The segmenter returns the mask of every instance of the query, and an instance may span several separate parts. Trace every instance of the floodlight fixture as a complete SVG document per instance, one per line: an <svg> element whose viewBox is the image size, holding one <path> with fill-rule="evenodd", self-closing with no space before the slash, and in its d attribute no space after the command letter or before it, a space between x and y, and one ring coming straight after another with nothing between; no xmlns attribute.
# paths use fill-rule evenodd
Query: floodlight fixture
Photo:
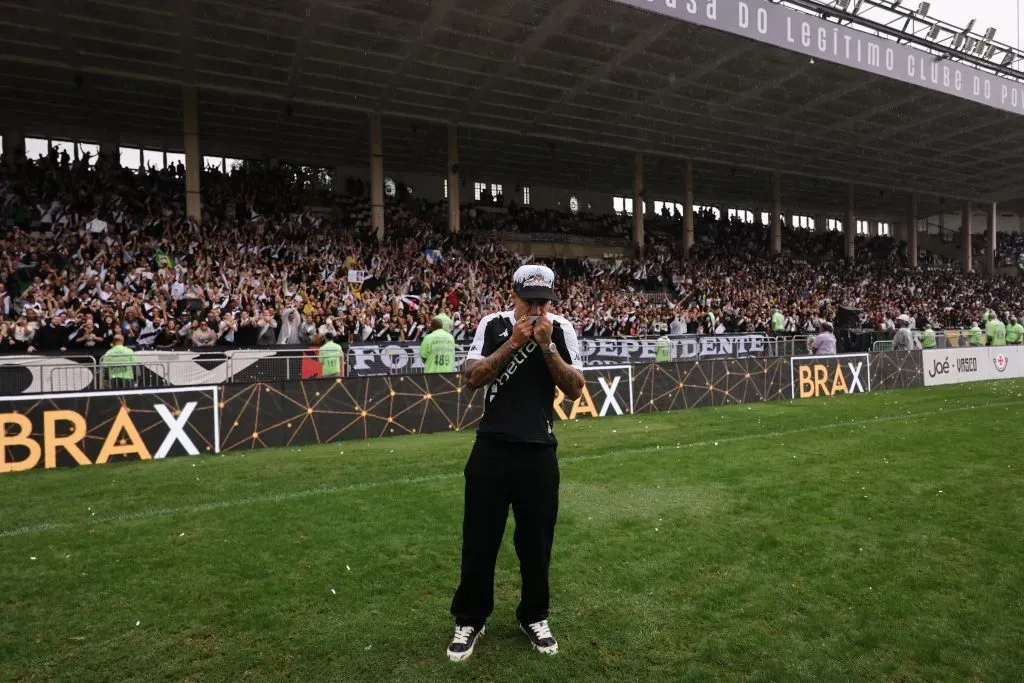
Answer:
<svg viewBox="0 0 1024 683"><path fill-rule="evenodd" d="M1001 65L1003 67L1005 67L1012 63L1014 59L1014 55L1011 51L1007 51L1004 56Z"/></svg>
<svg viewBox="0 0 1024 683"><path fill-rule="evenodd" d="M986 50L984 55L984 59L988 60L992 59L996 51L996 45L989 45L987 50Z"/></svg>
<svg viewBox="0 0 1024 683"><path fill-rule="evenodd" d="M973 29L977 20L974 18L972 18L964 31L964 33L970 33Z"/></svg>
<svg viewBox="0 0 1024 683"><path fill-rule="evenodd" d="M961 33L956 35L953 45L953 50L960 50L961 47L964 41L964 34Z"/></svg>
<svg viewBox="0 0 1024 683"><path fill-rule="evenodd" d="M927 34L927 40L934 40L938 37L940 30L940 26L937 24L933 24Z"/></svg>
<svg viewBox="0 0 1024 683"><path fill-rule="evenodd" d="M846 12L849 6L850 0L836 0L836 6L839 11Z"/></svg>
<svg viewBox="0 0 1024 683"><path fill-rule="evenodd" d="M993 40L997 30L995 27L989 27L984 34L984 38L985 42L990 42Z"/></svg>
<svg viewBox="0 0 1024 683"><path fill-rule="evenodd" d="M930 2L922 1L918 7L917 14L922 17L927 16L930 10Z"/></svg>

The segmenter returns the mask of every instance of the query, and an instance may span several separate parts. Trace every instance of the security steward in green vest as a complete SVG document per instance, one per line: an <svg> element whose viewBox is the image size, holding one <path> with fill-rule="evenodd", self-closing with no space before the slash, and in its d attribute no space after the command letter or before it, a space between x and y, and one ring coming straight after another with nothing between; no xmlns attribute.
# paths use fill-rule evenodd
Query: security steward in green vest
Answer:
<svg viewBox="0 0 1024 683"><path fill-rule="evenodd" d="M115 334L112 340L112 347L104 353L100 360L100 366L106 368L109 387L115 389L127 389L133 385L135 378L135 368L137 361L134 351L124 346L124 337L120 334Z"/></svg>
<svg viewBox="0 0 1024 683"><path fill-rule="evenodd" d="M1019 322L1015 316L1010 316L1009 320L1010 324L1007 326L1006 337L1007 343L1011 345L1020 345L1024 340L1024 326Z"/></svg>
<svg viewBox="0 0 1024 683"><path fill-rule="evenodd" d="M430 374L451 373L455 372L455 352L456 348L454 337L444 329L444 321L439 317L435 317L431 323L431 332L426 335L421 343L420 354L424 362L424 374Z"/></svg>
<svg viewBox="0 0 1024 683"><path fill-rule="evenodd" d="M922 349L927 350L936 348L936 334L931 324L927 324L921 335L921 341Z"/></svg>
<svg viewBox="0 0 1024 683"><path fill-rule="evenodd" d="M968 345L974 347L982 345L981 339L982 335L981 329L976 321L971 324L972 326L968 332Z"/></svg>
<svg viewBox="0 0 1024 683"><path fill-rule="evenodd" d="M997 314L993 312L986 326L987 346L1006 346L1006 328L1004 323L1000 321Z"/></svg>
<svg viewBox="0 0 1024 683"><path fill-rule="evenodd" d="M773 310L771 317L771 324L772 332L776 334L781 334L785 332L785 317L776 306Z"/></svg>
<svg viewBox="0 0 1024 683"><path fill-rule="evenodd" d="M655 341L655 361L658 363L664 363L672 361L672 343L670 338L666 335L662 335Z"/></svg>
<svg viewBox="0 0 1024 683"><path fill-rule="evenodd" d="M339 376L341 368L341 360L343 356L343 350L341 346L333 341L333 334L325 334L326 341L322 344L318 352L318 359L322 368L322 376L326 378L335 378Z"/></svg>

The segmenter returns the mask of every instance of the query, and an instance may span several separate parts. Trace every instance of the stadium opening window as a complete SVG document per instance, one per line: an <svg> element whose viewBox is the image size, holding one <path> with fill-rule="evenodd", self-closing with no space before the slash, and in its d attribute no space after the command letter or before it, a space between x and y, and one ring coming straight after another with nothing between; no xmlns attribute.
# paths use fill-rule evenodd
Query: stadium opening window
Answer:
<svg viewBox="0 0 1024 683"><path fill-rule="evenodd" d="M73 142L69 141L51 140L50 142L51 148L57 153L58 157L66 152L71 160L75 160L75 146Z"/></svg>
<svg viewBox="0 0 1024 683"><path fill-rule="evenodd" d="M841 232L843 228L841 220L833 218L829 218L826 225L828 232Z"/></svg>
<svg viewBox="0 0 1024 683"><path fill-rule="evenodd" d="M815 219L809 216L801 215L793 215L792 220L793 227L803 229L814 230L815 226Z"/></svg>
<svg viewBox="0 0 1024 683"><path fill-rule="evenodd" d="M229 158L225 158L225 168L226 172L230 173L242 166L243 160L239 159Z"/></svg>
<svg viewBox="0 0 1024 683"><path fill-rule="evenodd" d="M571 195L569 199L569 208L570 212L574 215L578 213L580 208L580 204L577 196Z"/></svg>
<svg viewBox="0 0 1024 683"><path fill-rule="evenodd" d="M125 147L119 147L119 154L120 164L123 168L127 168L135 170L139 169L141 165L141 151L139 148Z"/></svg>
<svg viewBox="0 0 1024 683"><path fill-rule="evenodd" d="M89 165L92 166L96 164L100 151L100 147L98 144L78 142L80 143L76 143L76 160L83 160L88 154L89 160Z"/></svg>
<svg viewBox="0 0 1024 683"><path fill-rule="evenodd" d="M222 171L224 170L224 160L222 157L204 156L204 168Z"/></svg>
<svg viewBox="0 0 1024 683"><path fill-rule="evenodd" d="M503 188L502 184L491 184L490 188L491 196L491 200L496 202L498 197L501 196L503 200Z"/></svg>
<svg viewBox="0 0 1024 683"><path fill-rule="evenodd" d="M763 225L769 225L771 220L770 212L761 212L760 216L760 220Z"/></svg>
<svg viewBox="0 0 1024 683"><path fill-rule="evenodd" d="M165 166L164 154L162 151L152 150L142 150L142 161L144 169L154 168L161 171Z"/></svg>
<svg viewBox="0 0 1024 683"><path fill-rule="evenodd" d="M185 154L179 153L175 153L167 152L166 155L166 162L167 166L176 166L180 162L182 166L187 168L187 166Z"/></svg>
<svg viewBox="0 0 1024 683"><path fill-rule="evenodd" d="M25 137L25 154L26 158L31 160L47 156L49 149L49 143L47 139Z"/></svg>
<svg viewBox="0 0 1024 683"><path fill-rule="evenodd" d="M886 222L880 222L878 225L878 236L891 236L891 225Z"/></svg>
<svg viewBox="0 0 1024 683"><path fill-rule="evenodd" d="M856 223L856 235L870 235L870 226L869 221L863 220L857 220Z"/></svg>
<svg viewBox="0 0 1024 683"><path fill-rule="evenodd" d="M448 200L448 179L446 178L444 179L443 180L443 197Z"/></svg>
<svg viewBox="0 0 1024 683"><path fill-rule="evenodd" d="M522 197L522 202L524 206L529 206L531 203L531 194L529 186L523 186L522 191L523 199Z"/></svg>
<svg viewBox="0 0 1024 683"><path fill-rule="evenodd" d="M486 183L476 182L474 185L474 201L480 201L483 194L487 187Z"/></svg>

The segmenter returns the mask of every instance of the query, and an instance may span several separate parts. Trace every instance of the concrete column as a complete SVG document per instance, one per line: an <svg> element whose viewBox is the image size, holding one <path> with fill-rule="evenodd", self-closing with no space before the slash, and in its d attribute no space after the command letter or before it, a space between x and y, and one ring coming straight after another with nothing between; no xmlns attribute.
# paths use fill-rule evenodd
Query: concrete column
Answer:
<svg viewBox="0 0 1024 683"><path fill-rule="evenodd" d="M962 252L962 268L964 273L971 273L973 264L972 257L972 246L971 239L972 231L971 202L965 199L962 206L961 234Z"/></svg>
<svg viewBox="0 0 1024 683"><path fill-rule="evenodd" d="M200 154L198 126L198 95L197 88L193 86L185 86L183 90L184 139L185 165L186 215L200 222L202 218L201 203L200 175L203 166Z"/></svg>
<svg viewBox="0 0 1024 683"><path fill-rule="evenodd" d="M644 175L643 156L642 152L637 152L635 157L633 221L633 241L637 256L642 256L644 251L644 200L642 196L644 185Z"/></svg>
<svg viewBox="0 0 1024 683"><path fill-rule="evenodd" d="M991 275L995 275L995 260L997 237L997 224L998 216L996 203L991 203L986 206L987 212L986 255L985 254L987 272Z"/></svg>
<svg viewBox="0 0 1024 683"><path fill-rule="evenodd" d="M455 235L461 231L460 218L461 205L460 201L461 175L458 171L459 161L458 130L454 124L449 124L447 128L448 142L448 168L446 176L448 180L448 231Z"/></svg>
<svg viewBox="0 0 1024 683"><path fill-rule="evenodd" d="M5 128L0 133L3 139L3 155L12 167L17 159L25 157L25 136L23 131L12 128Z"/></svg>
<svg viewBox="0 0 1024 683"><path fill-rule="evenodd" d="M918 251L917 206L917 199L916 194L911 193L909 199L906 219L907 225L906 230L907 254L910 267L914 268L918 268Z"/></svg>
<svg viewBox="0 0 1024 683"><path fill-rule="evenodd" d="M770 236L770 250L773 255L781 252L781 226L782 214L781 191L781 183L780 174L777 170L772 172L772 191L773 205L771 217Z"/></svg>
<svg viewBox="0 0 1024 683"><path fill-rule="evenodd" d="M844 255L847 260L855 260L856 219L854 209L854 186L851 182L848 186L847 197L847 203L844 221Z"/></svg>
<svg viewBox="0 0 1024 683"><path fill-rule="evenodd" d="M683 237L684 257L688 259L690 257L694 241L693 189L693 169L692 160L687 159L685 164L684 185L684 196Z"/></svg>
<svg viewBox="0 0 1024 683"><path fill-rule="evenodd" d="M370 166L371 204L371 229L380 241L384 239L384 181L381 114L371 114L370 146L371 153Z"/></svg>
<svg viewBox="0 0 1024 683"><path fill-rule="evenodd" d="M817 234L823 234L827 232L827 216L824 214L817 214L815 217L815 227L814 232Z"/></svg>

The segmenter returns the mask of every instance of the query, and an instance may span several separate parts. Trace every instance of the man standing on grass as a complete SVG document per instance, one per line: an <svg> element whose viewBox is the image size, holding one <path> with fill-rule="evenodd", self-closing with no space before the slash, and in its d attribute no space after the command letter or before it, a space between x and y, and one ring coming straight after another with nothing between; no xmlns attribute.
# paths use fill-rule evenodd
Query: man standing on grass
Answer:
<svg viewBox="0 0 1024 683"><path fill-rule="evenodd" d="M559 472L556 454L557 442L552 432L553 404L557 386L571 402L581 396L584 384L580 351L572 323L548 312L555 299L553 272L545 266L529 265L520 267L513 276L514 310L486 315L479 324L467 358L465 377L469 390L486 387L485 410L466 469L461 578L451 606L456 631L446 653L453 662L469 658L493 608L495 562L511 505L516 523L514 541L522 578L522 593L516 615L520 628L536 651L554 655L559 649L548 624L549 596L548 572L558 506Z"/></svg>
<svg viewBox="0 0 1024 683"><path fill-rule="evenodd" d="M424 337L420 346L420 355L424 362L424 374L451 373L455 371L455 353L456 349L454 337L444 329L443 319L436 317L431 321L431 332Z"/></svg>

